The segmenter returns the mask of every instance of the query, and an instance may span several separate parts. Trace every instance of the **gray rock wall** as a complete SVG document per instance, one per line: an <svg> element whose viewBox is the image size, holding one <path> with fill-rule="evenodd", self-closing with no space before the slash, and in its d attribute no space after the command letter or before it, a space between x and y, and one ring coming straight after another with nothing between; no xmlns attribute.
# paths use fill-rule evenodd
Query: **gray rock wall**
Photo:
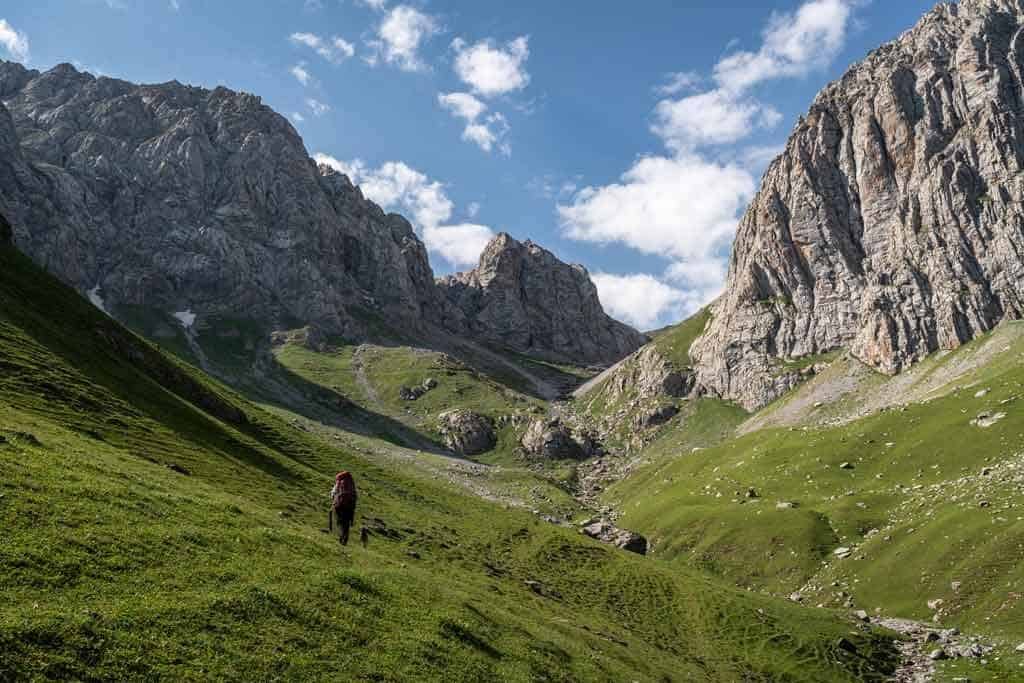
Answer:
<svg viewBox="0 0 1024 683"><path fill-rule="evenodd" d="M464 315L471 334L496 345L558 361L567 361L582 364L610 364L633 352L647 340L644 336L632 328L609 317L601 305L596 288L583 266L564 264L548 251L529 241L519 242L503 232L495 237L485 249L475 270L443 278L439 283L449 299Z"/></svg>
<svg viewBox="0 0 1024 683"><path fill-rule="evenodd" d="M736 400L749 409L766 404L799 381L795 373L780 371L776 358L803 357L842 347L880 371L894 374L936 349L953 348L1024 311L1024 118L1024 3L1017 0L967 0L939 6L899 39L876 50L819 94L806 116L800 119L783 153L767 170L761 189L739 226L724 295L713 307L713 321L691 350L702 390Z"/></svg>

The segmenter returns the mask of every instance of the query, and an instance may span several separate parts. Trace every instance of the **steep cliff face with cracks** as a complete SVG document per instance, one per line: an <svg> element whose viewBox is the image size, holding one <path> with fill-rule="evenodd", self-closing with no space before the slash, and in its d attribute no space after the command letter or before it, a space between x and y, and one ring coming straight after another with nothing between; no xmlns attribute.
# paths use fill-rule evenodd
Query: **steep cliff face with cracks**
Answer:
<svg viewBox="0 0 1024 683"><path fill-rule="evenodd" d="M954 348L1024 311L1024 116L1024 3L1019 0L967 0L938 6L899 39L876 50L820 93L806 115L800 119L783 153L766 171L761 189L739 226L724 296L713 306L713 320L691 350L702 391L736 400L749 409L765 405L800 380L778 360L810 356L843 347L877 370L895 374L934 350Z"/></svg>

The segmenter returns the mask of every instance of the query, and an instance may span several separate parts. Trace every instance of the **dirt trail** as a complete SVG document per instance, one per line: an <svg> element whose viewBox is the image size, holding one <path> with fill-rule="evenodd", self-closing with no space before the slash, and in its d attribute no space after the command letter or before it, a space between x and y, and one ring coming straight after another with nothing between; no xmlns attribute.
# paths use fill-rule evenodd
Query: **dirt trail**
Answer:
<svg viewBox="0 0 1024 683"><path fill-rule="evenodd" d="M631 359L635 356L635 353L622 359L618 362L580 386L571 393L573 397L579 399L584 397L597 387Z"/></svg>
<svg viewBox="0 0 1024 683"><path fill-rule="evenodd" d="M364 344L358 347L353 355L353 367L356 381L365 394L367 401L379 410L382 405L379 395L366 374L365 366L362 357L363 353L367 351L369 347Z"/></svg>

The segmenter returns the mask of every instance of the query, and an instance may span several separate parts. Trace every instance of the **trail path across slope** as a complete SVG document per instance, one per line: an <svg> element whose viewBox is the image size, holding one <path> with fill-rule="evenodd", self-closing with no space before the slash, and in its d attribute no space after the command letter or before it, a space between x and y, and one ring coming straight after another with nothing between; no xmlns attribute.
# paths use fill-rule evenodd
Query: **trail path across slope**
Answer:
<svg viewBox="0 0 1024 683"><path fill-rule="evenodd" d="M620 368L636 354L634 353L622 359L610 367L586 382L573 391L571 395L578 399L583 398L616 372Z"/></svg>

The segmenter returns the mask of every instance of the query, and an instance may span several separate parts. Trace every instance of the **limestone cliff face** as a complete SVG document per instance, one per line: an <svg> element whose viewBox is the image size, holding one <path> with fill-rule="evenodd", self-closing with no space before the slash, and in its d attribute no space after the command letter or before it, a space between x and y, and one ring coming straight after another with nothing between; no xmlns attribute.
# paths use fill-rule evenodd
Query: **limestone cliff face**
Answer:
<svg viewBox="0 0 1024 683"><path fill-rule="evenodd" d="M819 94L807 115L799 121L782 155L768 168L760 191L739 226L724 295L713 307L713 321L691 350L701 390L737 400L749 409L762 406L799 381L795 373L782 372L777 359L807 356L842 347L881 371L894 374L934 350L957 346L1024 311L1024 4L1021 0L964 0L938 6L899 39L878 49Z"/></svg>
<svg viewBox="0 0 1024 683"><path fill-rule="evenodd" d="M172 83L143 86L82 73L65 64L43 73L0 61L0 208L14 226L15 242L36 261L81 291L97 291L111 311L121 304L143 304L161 309L254 318L274 326L314 323L330 333L360 334L355 308L368 308L408 330L446 322L446 303L436 287L424 247L405 218L387 214L364 198L346 177L312 162L292 125L253 96L220 88L209 90Z"/></svg>
<svg viewBox="0 0 1024 683"><path fill-rule="evenodd" d="M484 250L476 269L444 278L439 283L449 299L463 313L470 334L495 345L560 361L599 364L612 363L634 351L647 340L639 332L609 317L602 308L596 288L584 267L562 263L552 253L529 241L519 242L503 232L495 237Z"/></svg>

